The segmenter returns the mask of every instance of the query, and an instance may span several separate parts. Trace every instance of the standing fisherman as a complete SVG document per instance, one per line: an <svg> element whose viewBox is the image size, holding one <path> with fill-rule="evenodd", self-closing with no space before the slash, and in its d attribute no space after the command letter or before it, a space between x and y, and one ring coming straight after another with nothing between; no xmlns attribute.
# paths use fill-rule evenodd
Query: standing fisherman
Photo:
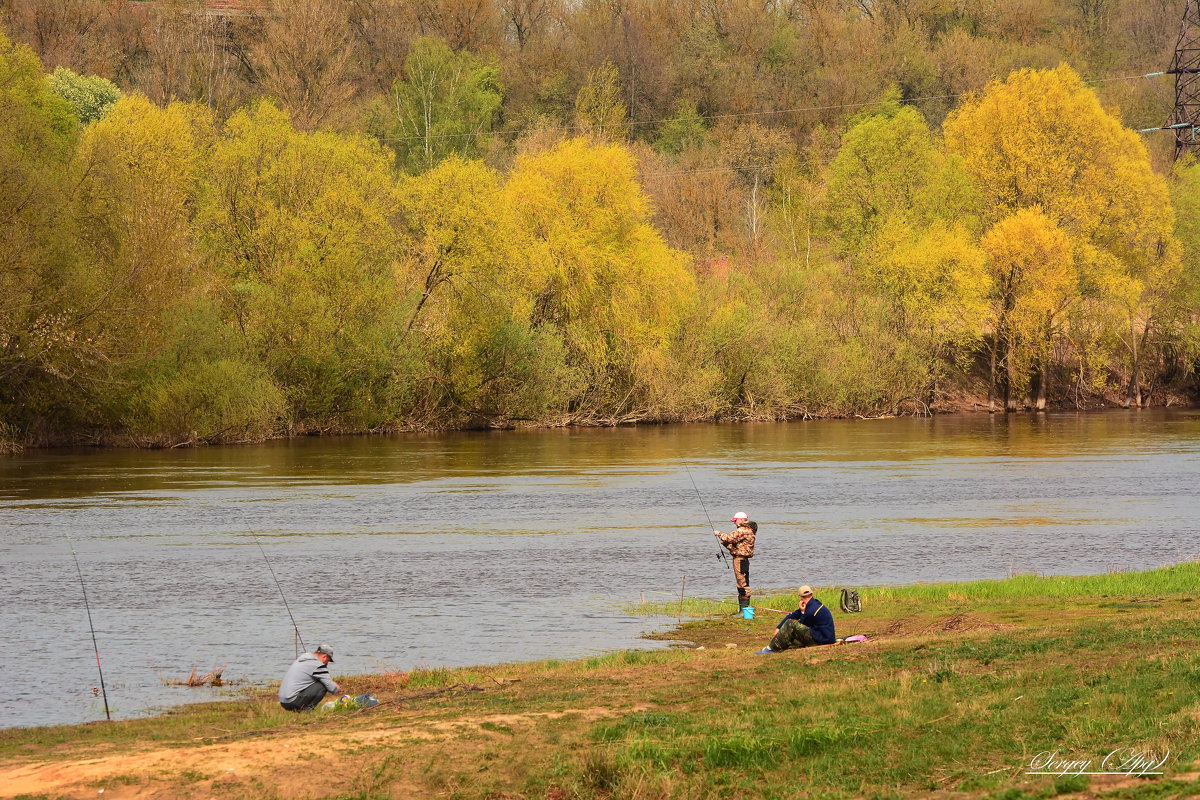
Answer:
<svg viewBox="0 0 1200 800"><path fill-rule="evenodd" d="M746 512L738 512L730 520L738 525L733 531L726 533L714 530L714 534L733 557L733 568L737 587L739 607L743 609L750 605L749 560L753 555L757 525L749 520Z"/></svg>

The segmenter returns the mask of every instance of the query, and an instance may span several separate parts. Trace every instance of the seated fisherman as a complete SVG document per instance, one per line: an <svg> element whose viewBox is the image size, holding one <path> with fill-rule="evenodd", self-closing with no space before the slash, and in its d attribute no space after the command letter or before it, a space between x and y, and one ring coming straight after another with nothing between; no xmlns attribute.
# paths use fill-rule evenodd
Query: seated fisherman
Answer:
<svg viewBox="0 0 1200 800"><path fill-rule="evenodd" d="M832 644L836 642L834 621L831 611L814 597L812 588L806 584L798 588L799 598L799 605L797 609L786 616L777 627L776 632L768 646L757 652L757 654L773 653L792 648Z"/></svg>
<svg viewBox="0 0 1200 800"><path fill-rule="evenodd" d="M289 668L282 682L278 696L279 702L284 709L295 711L304 711L315 707L325 696L327 692L335 695L340 693L340 686L329 677L327 665L333 662L333 650L329 645L321 644L313 652L301 655Z"/></svg>

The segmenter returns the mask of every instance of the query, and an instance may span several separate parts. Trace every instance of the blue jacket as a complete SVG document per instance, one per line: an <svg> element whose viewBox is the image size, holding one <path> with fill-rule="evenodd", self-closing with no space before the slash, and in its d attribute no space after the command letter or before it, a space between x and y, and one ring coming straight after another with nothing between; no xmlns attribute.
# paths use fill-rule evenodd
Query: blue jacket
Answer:
<svg viewBox="0 0 1200 800"><path fill-rule="evenodd" d="M786 616L776 628L782 627L783 622L789 619L794 619L810 628L812 632L814 641L818 644L832 644L836 641L835 628L832 613L814 596L808 603L803 612L798 608Z"/></svg>

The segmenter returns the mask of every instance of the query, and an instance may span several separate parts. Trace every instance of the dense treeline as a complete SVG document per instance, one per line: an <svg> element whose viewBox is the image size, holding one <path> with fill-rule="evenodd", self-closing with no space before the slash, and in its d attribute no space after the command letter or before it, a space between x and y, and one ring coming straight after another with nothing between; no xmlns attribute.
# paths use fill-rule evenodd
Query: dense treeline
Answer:
<svg viewBox="0 0 1200 800"><path fill-rule="evenodd" d="M1148 145L1127 127L1163 119L1171 87L1160 79L1084 81L1149 71L1168 62L1178 23L1176 3L894 0L840 4L735 0L564 2L553 0L305 0L212 14L197 2L10 1L0 8L13 37L0 40L0 439L19 441L229 442L300 431L921 412L987 398L995 409L1113 400L1139 406L1190 390L1198 347L1200 165L1169 165L1165 139Z"/></svg>

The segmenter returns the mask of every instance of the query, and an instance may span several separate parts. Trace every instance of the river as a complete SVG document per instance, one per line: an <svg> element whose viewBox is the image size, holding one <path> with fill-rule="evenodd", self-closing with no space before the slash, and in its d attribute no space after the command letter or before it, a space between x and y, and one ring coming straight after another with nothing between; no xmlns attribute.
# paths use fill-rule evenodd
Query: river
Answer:
<svg viewBox="0 0 1200 800"><path fill-rule="evenodd" d="M81 589L86 587L114 718L131 718L164 707L229 693L167 684L223 664L226 678L259 686L279 679L295 654L285 597L306 645L328 642L336 651L333 675L583 655L621 648L662 646L639 637L668 621L623 613L644 592L648 600L676 596L686 575L688 595L732 596L732 576L721 563L692 479L717 526L742 509L761 524L752 585L776 589L804 582L820 587L1002 577L1011 571L1081 574L1170 564L1200 553L1195 522L1200 465L1200 412L1193 410L1008 415L300 439L249 446L160 451L102 449L37 451L0 460L0 644L5 650L6 690L0 694L0 728L103 719L96 665Z"/></svg>

